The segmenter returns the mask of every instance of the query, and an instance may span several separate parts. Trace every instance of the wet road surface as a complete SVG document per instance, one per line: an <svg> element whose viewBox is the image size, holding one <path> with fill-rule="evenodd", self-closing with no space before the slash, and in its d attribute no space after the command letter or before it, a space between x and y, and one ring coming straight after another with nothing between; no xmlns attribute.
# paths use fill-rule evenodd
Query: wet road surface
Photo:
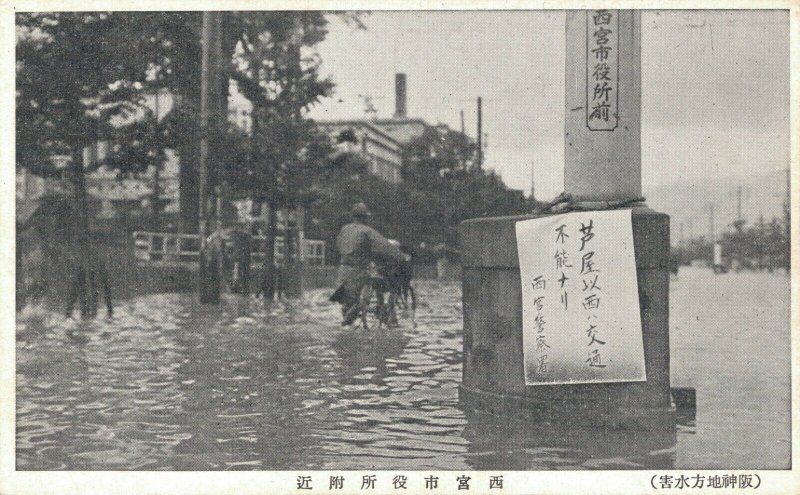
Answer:
<svg viewBox="0 0 800 495"><path fill-rule="evenodd" d="M714 276L708 270L686 268L671 283L671 327L673 384L697 388L697 421L679 425L676 434L607 431L524 424L464 413L459 406L457 389L461 376L462 322L459 284L419 283L420 300L416 329L404 318L401 328L376 333L338 327L339 310L326 300L329 291L310 291L305 300L266 306L259 301L226 296L221 308L202 307L189 295L149 295L122 303L113 322L76 322L39 308L18 315L17 332L17 468L24 470L184 470L355 469L400 470L446 469L503 470L550 469L781 468L789 466L790 441L789 372L789 277L775 274L731 274Z"/></svg>

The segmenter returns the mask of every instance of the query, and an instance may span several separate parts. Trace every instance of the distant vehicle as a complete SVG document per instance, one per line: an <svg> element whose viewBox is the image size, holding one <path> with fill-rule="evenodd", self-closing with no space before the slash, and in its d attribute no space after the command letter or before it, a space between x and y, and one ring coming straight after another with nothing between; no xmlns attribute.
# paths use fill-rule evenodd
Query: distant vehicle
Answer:
<svg viewBox="0 0 800 495"><path fill-rule="evenodd" d="M723 258L722 253L722 247L720 243L715 243L713 249L713 263L712 267L715 274L727 273L730 267L730 260Z"/></svg>

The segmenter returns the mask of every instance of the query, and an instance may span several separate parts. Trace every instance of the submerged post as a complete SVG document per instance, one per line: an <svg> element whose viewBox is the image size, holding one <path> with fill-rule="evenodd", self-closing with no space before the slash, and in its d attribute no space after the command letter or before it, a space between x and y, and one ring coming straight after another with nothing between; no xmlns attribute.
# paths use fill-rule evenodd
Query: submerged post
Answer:
<svg viewBox="0 0 800 495"><path fill-rule="evenodd" d="M589 382L580 378L556 384L530 384L523 342L533 337L523 335L524 320L519 255L515 225L522 220L546 217L552 213L515 217L476 219L462 223L460 232L463 270L464 352L462 397L471 408L498 413L522 413L551 421L587 422L636 429L674 431L674 411L670 394L668 320L669 246L669 216L649 209L641 201L641 100L640 13L636 11L599 10L566 12L565 190L584 210L607 209L610 202L625 202L630 211L630 229L605 235L632 237L634 257L629 271L635 267L641 328L640 353L647 379L636 381ZM552 260L553 251L526 252L527 258ZM550 326L550 333L560 336L575 329Z"/></svg>
<svg viewBox="0 0 800 495"><path fill-rule="evenodd" d="M199 253L198 291L200 303L208 304L220 304L220 264L222 252L222 241L219 237L219 208L217 208L217 236L213 242L209 242L211 231L211 211L212 193L216 176L218 170L214 145L211 139L215 135L215 131L221 124L222 117L219 102L221 70L221 12L204 12L202 28L201 105L201 135L199 159L200 186L199 211L199 236L200 240Z"/></svg>

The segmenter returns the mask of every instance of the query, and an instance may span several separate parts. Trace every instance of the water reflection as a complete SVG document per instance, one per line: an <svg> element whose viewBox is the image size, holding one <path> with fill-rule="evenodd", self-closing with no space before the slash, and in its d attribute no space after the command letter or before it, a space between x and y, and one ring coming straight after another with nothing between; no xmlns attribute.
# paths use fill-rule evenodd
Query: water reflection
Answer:
<svg viewBox="0 0 800 495"><path fill-rule="evenodd" d="M650 432L616 430L566 424L533 424L529 421L501 418L481 413L469 412L464 436L469 442L469 454L465 458L472 469L534 470L617 469L671 469L675 467L676 432L674 428Z"/></svg>
<svg viewBox="0 0 800 495"><path fill-rule="evenodd" d="M21 318L18 328L18 468L23 469L162 469L187 470L286 469L422 469L553 468L569 464L586 468L648 466L648 462L621 463L628 440L598 439L590 434L526 430L522 437L509 425L467 418L459 408L457 390L461 373L461 306L457 285L423 285L417 326L368 331L339 328L337 310L325 300L325 292L312 293L304 303L265 305L250 299L228 298L220 309L200 305L190 296L171 295L139 297L120 309L116 321L80 323L46 314L39 318ZM644 456L663 447L651 437L626 456ZM606 451L577 448L580 440L607 445ZM564 438L573 438L574 446L564 445ZM610 460L591 464L599 455Z"/></svg>
<svg viewBox="0 0 800 495"><path fill-rule="evenodd" d="M113 322L76 322L40 309L22 314L17 323L17 467L24 470L78 469L218 470L327 469L658 469L695 464L698 454L724 461L724 436L709 442L694 433L715 434L710 422L726 416L724 395L698 387L698 428L692 423L680 424L676 433L663 434L594 430L523 423L464 413L457 398L461 375L462 325L459 285L421 284L417 323L375 333L340 328L338 308L327 302L327 291L311 291L304 302L266 305L251 299L226 297L220 309L199 305L191 295L143 296L124 303ZM775 430L758 428L737 437L739 444L756 442L758 432ZM758 403L747 406L757 414ZM689 342L690 333L678 342Z"/></svg>
<svg viewBox="0 0 800 495"><path fill-rule="evenodd" d="M370 383L380 384L389 372L390 364L397 363L397 358L405 349L411 338L400 330L390 329L382 329L375 331L365 331L358 328L348 329L340 332L331 346L341 360L342 370L354 375L352 383L359 383L360 371L364 369L370 371L368 379Z"/></svg>

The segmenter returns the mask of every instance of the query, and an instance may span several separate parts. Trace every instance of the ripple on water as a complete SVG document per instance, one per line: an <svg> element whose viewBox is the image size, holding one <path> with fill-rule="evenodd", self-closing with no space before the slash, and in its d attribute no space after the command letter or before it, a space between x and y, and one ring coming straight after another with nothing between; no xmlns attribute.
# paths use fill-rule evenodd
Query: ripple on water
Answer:
<svg viewBox="0 0 800 495"><path fill-rule="evenodd" d="M327 301L328 291L309 291L305 302L270 304L226 295L219 309L198 304L192 295L167 294L137 297L120 305L114 321L79 322L40 309L22 314L17 321L17 468L22 469L360 469L596 469L667 468L676 463L675 437L647 436L629 437L594 432L554 431L527 424L519 428L460 411L457 388L461 380L461 321L460 288L458 284L420 283L417 325L379 332L338 328L339 309ZM724 394L706 394L706 403L729 412L698 414L698 427L682 428L678 435L701 437L705 423L731 417L746 428L767 430L782 418L777 407L756 419L741 386L737 390L738 405L724 400ZM685 347L695 333L695 321L685 317L679 321ZM786 375L775 373L757 383L766 387L774 383L788 383ZM722 360L707 366L716 373L729 371ZM691 364L677 359L679 372ZM704 379L713 386L714 375Z"/></svg>

